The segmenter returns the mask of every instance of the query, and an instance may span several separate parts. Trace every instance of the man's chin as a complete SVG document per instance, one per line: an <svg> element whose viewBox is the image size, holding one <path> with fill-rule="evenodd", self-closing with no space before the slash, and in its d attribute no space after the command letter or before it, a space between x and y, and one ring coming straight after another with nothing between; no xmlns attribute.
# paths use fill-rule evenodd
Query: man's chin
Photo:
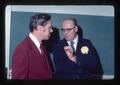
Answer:
<svg viewBox="0 0 120 85"><path fill-rule="evenodd" d="M70 41L70 39L66 38L64 38L68 41Z"/></svg>

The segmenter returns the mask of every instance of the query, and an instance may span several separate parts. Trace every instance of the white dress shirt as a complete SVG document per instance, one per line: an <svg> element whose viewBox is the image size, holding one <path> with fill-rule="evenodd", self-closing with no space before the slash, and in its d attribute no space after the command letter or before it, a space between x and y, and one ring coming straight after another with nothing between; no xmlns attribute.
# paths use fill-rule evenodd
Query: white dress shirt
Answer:
<svg viewBox="0 0 120 85"><path fill-rule="evenodd" d="M33 42L40 52L41 54L40 44L43 42L38 41L38 40L31 32L29 35L30 38Z"/></svg>
<svg viewBox="0 0 120 85"><path fill-rule="evenodd" d="M78 40L78 34L74 40L73 39L74 44L73 45L75 49L76 52ZM67 41L67 42L69 45L70 47L70 41Z"/></svg>

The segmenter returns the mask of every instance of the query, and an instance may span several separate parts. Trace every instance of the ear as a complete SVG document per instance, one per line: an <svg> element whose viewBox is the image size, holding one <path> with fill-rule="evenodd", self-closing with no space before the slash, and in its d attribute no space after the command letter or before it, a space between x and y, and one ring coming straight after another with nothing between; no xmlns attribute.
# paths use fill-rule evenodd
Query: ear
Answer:
<svg viewBox="0 0 120 85"><path fill-rule="evenodd" d="M75 29L76 33L78 31L78 27L76 25L75 27L76 31Z"/></svg>

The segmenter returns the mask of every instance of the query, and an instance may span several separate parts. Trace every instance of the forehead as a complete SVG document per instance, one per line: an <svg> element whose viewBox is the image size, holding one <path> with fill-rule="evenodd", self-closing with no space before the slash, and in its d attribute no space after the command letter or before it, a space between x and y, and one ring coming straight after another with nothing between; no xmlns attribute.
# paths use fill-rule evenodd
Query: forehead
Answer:
<svg viewBox="0 0 120 85"><path fill-rule="evenodd" d="M64 20L62 25L65 26L71 26L72 25L73 27L74 23L73 20Z"/></svg>

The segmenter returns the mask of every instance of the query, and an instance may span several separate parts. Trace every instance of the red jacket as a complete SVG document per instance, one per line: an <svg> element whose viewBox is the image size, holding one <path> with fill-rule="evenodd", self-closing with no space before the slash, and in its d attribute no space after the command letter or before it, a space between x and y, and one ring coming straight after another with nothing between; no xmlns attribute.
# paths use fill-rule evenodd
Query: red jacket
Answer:
<svg viewBox="0 0 120 85"><path fill-rule="evenodd" d="M28 36L23 42L19 44L15 50L14 54L13 55L12 73L12 79L52 79L52 75L48 61L47 56L48 55L42 56L37 48L33 42ZM44 49L45 51L45 46ZM46 51L45 53L47 54Z"/></svg>

